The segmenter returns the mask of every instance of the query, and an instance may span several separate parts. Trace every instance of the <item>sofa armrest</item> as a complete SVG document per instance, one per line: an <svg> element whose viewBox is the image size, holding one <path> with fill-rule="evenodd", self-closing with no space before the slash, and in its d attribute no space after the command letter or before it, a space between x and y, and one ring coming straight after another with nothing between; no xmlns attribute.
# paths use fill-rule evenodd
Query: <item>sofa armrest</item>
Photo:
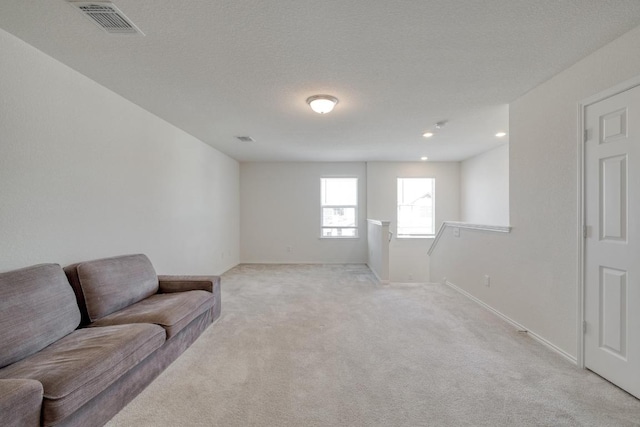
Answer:
<svg viewBox="0 0 640 427"><path fill-rule="evenodd" d="M220 284L220 276L184 276L163 275L158 276L159 282L159 293L167 293L180 292L194 290L204 290L215 294L219 294Z"/></svg>
<svg viewBox="0 0 640 427"><path fill-rule="evenodd" d="M11 426L39 426L40 422L43 397L43 387L41 383L35 380L27 379L0 379L0 425L8 427Z"/></svg>

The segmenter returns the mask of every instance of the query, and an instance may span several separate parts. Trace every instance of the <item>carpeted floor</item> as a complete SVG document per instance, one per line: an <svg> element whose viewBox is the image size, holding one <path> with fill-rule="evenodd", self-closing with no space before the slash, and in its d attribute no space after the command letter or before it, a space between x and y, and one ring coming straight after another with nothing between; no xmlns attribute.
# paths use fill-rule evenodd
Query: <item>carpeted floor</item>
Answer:
<svg viewBox="0 0 640 427"><path fill-rule="evenodd" d="M223 316L202 335L195 344L107 425L112 427L127 426L433 426L640 426L640 401L593 374L580 369L453 290L443 285L379 285L365 265L241 265L223 275Z"/></svg>

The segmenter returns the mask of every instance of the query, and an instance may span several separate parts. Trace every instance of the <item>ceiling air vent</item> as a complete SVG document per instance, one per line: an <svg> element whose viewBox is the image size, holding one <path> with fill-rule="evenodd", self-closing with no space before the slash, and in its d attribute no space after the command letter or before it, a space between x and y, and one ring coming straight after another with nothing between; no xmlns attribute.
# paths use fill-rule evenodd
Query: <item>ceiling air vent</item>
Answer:
<svg viewBox="0 0 640 427"><path fill-rule="evenodd" d="M96 1L92 2L68 0L70 4L79 10L89 19L95 24L108 33L113 34L137 34L144 35L144 33L134 24L111 2Z"/></svg>
<svg viewBox="0 0 640 427"><path fill-rule="evenodd" d="M255 142L255 141L252 137L248 136L237 136L236 138L241 141L244 142Z"/></svg>

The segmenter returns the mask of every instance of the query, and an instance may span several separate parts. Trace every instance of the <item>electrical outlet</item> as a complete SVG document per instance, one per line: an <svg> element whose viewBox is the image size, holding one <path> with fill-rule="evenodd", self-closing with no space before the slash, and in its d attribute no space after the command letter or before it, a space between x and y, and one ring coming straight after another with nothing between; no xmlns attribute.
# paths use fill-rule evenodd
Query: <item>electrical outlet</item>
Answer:
<svg viewBox="0 0 640 427"><path fill-rule="evenodd" d="M454 228L453 229L453 236L456 237L460 237L460 228L456 227Z"/></svg>
<svg viewBox="0 0 640 427"><path fill-rule="evenodd" d="M409 274L408 277L409 280L413 280L413 275L411 274Z"/></svg>
<svg viewBox="0 0 640 427"><path fill-rule="evenodd" d="M292 248L291 246L287 246L286 249L287 252L292 252Z"/></svg>
<svg viewBox="0 0 640 427"><path fill-rule="evenodd" d="M484 279L483 282L486 287L490 287L490 276L488 275L484 275Z"/></svg>

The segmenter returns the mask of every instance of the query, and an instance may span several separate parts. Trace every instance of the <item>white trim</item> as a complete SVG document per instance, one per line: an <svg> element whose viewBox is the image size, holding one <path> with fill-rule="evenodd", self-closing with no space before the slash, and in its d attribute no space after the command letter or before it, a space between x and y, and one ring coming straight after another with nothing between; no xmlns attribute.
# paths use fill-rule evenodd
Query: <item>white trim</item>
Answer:
<svg viewBox="0 0 640 427"><path fill-rule="evenodd" d="M244 265L270 265L268 266L276 265L280 265L284 266L289 265L296 265L294 266L303 265L313 265L317 266L322 265L357 265L368 266L368 262L329 262L307 261L288 261L284 262L274 261L265 261L263 262L241 262L235 265L237 266Z"/></svg>
<svg viewBox="0 0 640 427"><path fill-rule="evenodd" d="M584 335L583 331L584 313L584 248L585 240L583 234L583 229L585 224L584 201L584 168L585 154L584 147L585 141L584 124L584 112L586 105L578 104L578 115L577 158L577 226L576 232L577 236L577 301L576 313L577 349L577 367L585 369L584 356Z"/></svg>
<svg viewBox="0 0 640 427"><path fill-rule="evenodd" d="M360 235L355 235L357 236L321 236L317 238L320 240L333 240L331 239L338 240L350 240L348 239L355 240L360 239ZM325 227L328 228L337 228L335 227ZM347 227L350 228L355 228L353 227Z"/></svg>
<svg viewBox="0 0 640 427"><path fill-rule="evenodd" d="M479 231L497 232L504 233L510 233L512 228L511 226L499 226L495 225L475 224L463 222L453 221L444 221L440 227L428 251L428 255L431 255L433 251L437 245L444 231L448 227L460 228Z"/></svg>
<svg viewBox="0 0 640 427"><path fill-rule="evenodd" d="M429 284L429 282L389 282L389 285L396 286L414 286L412 287L423 286Z"/></svg>
<svg viewBox="0 0 640 427"><path fill-rule="evenodd" d="M578 125L577 146L577 233L577 292L578 296L577 307L577 322L576 326L577 336L577 357L576 362L579 368L585 368L584 352L585 354L583 325L584 321L585 287L584 271L585 265L585 252L584 247L586 242L583 236L583 229L585 225L585 178L584 172L585 152L584 148L585 116L585 111L587 107L598 102L626 91L640 85L640 76L637 76L609 89L602 91L583 100L578 105L578 114L577 121Z"/></svg>
<svg viewBox="0 0 640 427"><path fill-rule="evenodd" d="M476 224L463 222L451 221L446 221L442 224L446 224L447 226L468 229L485 231L498 232L502 232L509 233L512 227L508 226L489 225L481 224Z"/></svg>
<svg viewBox="0 0 640 427"><path fill-rule="evenodd" d="M384 226L389 226L391 221L385 220L379 220L371 219L367 219L367 222L375 225Z"/></svg>
<svg viewBox="0 0 640 427"><path fill-rule="evenodd" d="M374 268L373 268L367 263L366 265L375 276L376 278L381 284L386 285L390 283L390 281L388 280L383 280L379 277Z"/></svg>
<svg viewBox="0 0 640 427"><path fill-rule="evenodd" d="M640 85L640 75L619 84L589 97L583 100L580 104L586 107L590 105L605 99L616 95L626 91Z"/></svg>
<svg viewBox="0 0 640 427"><path fill-rule="evenodd" d="M549 341L534 332L530 331L525 327L499 311L447 280L446 279L445 284L458 292L491 312L506 322L510 324L519 331L525 332L535 340L557 353L573 364L577 364L576 358L572 356Z"/></svg>

